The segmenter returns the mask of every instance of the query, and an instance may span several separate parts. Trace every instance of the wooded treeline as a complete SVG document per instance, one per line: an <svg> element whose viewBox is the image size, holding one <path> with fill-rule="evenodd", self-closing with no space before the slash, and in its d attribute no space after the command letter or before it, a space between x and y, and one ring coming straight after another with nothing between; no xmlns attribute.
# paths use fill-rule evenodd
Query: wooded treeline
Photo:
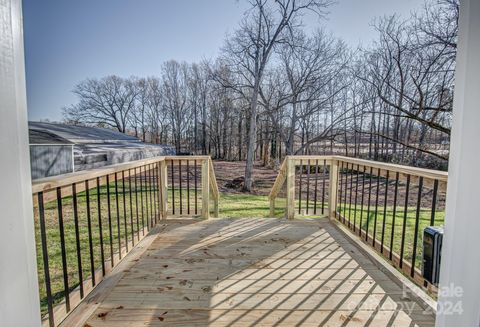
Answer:
<svg viewBox="0 0 480 327"><path fill-rule="evenodd" d="M330 0L250 0L251 7L235 32L226 37L221 56L197 63L180 63L174 60L163 63L161 76L123 78L115 75L84 80L72 90L78 97L77 103L63 109L65 120L70 123L111 127L137 136L147 142L174 144L178 153L211 154L214 158L230 160L247 160L246 188L251 189L251 165L254 159L273 164L288 154L340 154L434 168L446 168L451 121L459 6L458 0L430 0L419 10L406 19L395 16L378 18L373 22L379 38L368 48L353 49L340 40L320 29L313 33L305 33L301 17L313 14L322 20L331 4Z"/></svg>

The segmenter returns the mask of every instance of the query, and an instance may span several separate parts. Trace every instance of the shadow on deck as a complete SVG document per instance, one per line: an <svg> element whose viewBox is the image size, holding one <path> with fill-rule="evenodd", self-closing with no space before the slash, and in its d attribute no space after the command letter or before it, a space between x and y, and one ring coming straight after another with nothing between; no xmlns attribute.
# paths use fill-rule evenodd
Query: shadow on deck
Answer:
<svg viewBox="0 0 480 327"><path fill-rule="evenodd" d="M366 256L330 222L325 220L243 219L214 219L207 221L182 220L177 219L158 226L150 237L126 258L115 270L67 319L63 325L98 326L416 326L434 326L434 315L426 311L396 283Z"/></svg>

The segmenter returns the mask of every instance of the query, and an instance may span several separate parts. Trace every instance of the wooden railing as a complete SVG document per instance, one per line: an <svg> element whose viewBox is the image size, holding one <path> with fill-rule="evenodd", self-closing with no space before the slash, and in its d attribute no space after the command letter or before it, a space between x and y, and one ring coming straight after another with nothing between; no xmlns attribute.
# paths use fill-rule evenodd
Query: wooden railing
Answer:
<svg viewBox="0 0 480 327"><path fill-rule="evenodd" d="M286 185L285 194L286 200L285 213L286 217L292 219L298 214L305 216L318 215L319 194L321 194L321 214L337 221L345 226L382 255L394 266L406 274L419 285L427 287L435 293L435 288L424 281L421 272L423 229L428 226L436 226L443 225L446 190L448 174L444 172L339 156L288 156L283 163L269 197L271 213L275 211L275 202L281 189ZM325 202L328 208L324 208Z"/></svg>
<svg viewBox="0 0 480 327"><path fill-rule="evenodd" d="M56 327L68 314L120 261L134 247L140 242L157 223L169 217L200 217L208 219L210 215L210 202L213 202L213 216L218 216L218 206L219 194L212 163L209 156L168 156L141 160L92 170L73 173L37 180L33 183L34 209L36 229L40 294L44 325Z"/></svg>

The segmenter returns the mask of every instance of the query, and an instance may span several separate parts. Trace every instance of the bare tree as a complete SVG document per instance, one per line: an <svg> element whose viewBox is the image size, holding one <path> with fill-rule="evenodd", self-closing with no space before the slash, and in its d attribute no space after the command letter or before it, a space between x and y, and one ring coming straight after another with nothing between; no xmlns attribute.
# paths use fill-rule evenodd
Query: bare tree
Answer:
<svg viewBox="0 0 480 327"><path fill-rule="evenodd" d="M79 103L63 108L63 113L66 120L71 122L98 125L104 125L114 128L123 133L127 131L129 116L134 107L135 101L138 94L134 79L124 79L114 75L98 79L88 79L77 84L74 88L73 93L79 98Z"/></svg>
<svg viewBox="0 0 480 327"><path fill-rule="evenodd" d="M227 61L231 63L230 67L240 67L235 71L245 79L244 83L250 87L250 99L249 124L244 189L251 192L253 181L252 177L253 170L254 152L256 144L257 124L257 111L258 97L262 80L269 60L276 45L286 42L286 38L300 23L301 16L307 11L312 11L322 16L325 10L332 1L326 0L279 0L275 1L263 0L251 0L251 8L237 30L232 37L228 39L224 50Z"/></svg>

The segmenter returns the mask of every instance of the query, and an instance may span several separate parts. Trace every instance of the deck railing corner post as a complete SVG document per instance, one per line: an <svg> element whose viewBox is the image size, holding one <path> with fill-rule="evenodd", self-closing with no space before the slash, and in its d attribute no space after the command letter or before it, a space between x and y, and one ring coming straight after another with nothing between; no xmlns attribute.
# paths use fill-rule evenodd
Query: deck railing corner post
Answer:
<svg viewBox="0 0 480 327"><path fill-rule="evenodd" d="M275 215L275 199L271 196L269 196L269 203L270 211L269 215L270 217L274 217Z"/></svg>
<svg viewBox="0 0 480 327"><path fill-rule="evenodd" d="M205 160L202 160L201 172L202 202L202 218L207 219L209 219L210 213L209 207L210 203L210 170L209 163L208 159L203 159Z"/></svg>
<svg viewBox="0 0 480 327"><path fill-rule="evenodd" d="M160 167L159 165L160 173L160 185L159 189L161 193L161 219L163 220L167 219L168 207L168 169L165 158L164 160L160 161Z"/></svg>
<svg viewBox="0 0 480 327"><path fill-rule="evenodd" d="M287 156L285 160L287 160L287 171L286 175L287 185L287 191L286 212L286 219L294 219L295 215L295 159L289 156Z"/></svg>
<svg viewBox="0 0 480 327"><path fill-rule="evenodd" d="M335 219L336 214L337 198L337 194L338 172L338 160L334 157L332 157L331 163L329 171L329 194L328 205L329 215L328 215L330 219Z"/></svg>

